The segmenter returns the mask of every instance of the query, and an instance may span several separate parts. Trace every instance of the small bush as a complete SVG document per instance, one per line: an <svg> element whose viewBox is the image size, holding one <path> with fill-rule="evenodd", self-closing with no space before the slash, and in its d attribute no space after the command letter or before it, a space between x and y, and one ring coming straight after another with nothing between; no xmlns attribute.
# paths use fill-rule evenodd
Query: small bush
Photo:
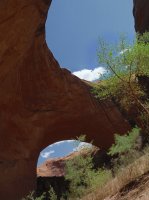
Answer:
<svg viewBox="0 0 149 200"><path fill-rule="evenodd" d="M90 174L89 174L93 167L92 158L91 156L87 156L85 159L82 155L80 155L75 158L71 160L69 160L66 164L66 174L65 179L70 181L69 194L69 196L74 197L81 197L83 194L86 188L88 188L90 184Z"/></svg>
<svg viewBox="0 0 149 200"><path fill-rule="evenodd" d="M109 156L110 154L112 156L117 154L121 155L129 152L132 150L136 149L137 140L140 134L140 129L137 127L136 127L131 130L131 131L124 135L121 135L115 134L115 144L113 144L109 150Z"/></svg>
<svg viewBox="0 0 149 200"><path fill-rule="evenodd" d="M57 195L56 195L54 190L53 187L50 186L48 193L49 194L43 193L40 197L36 197L36 195L34 191L33 192L29 192L31 193L21 200L43 200L47 199L47 197L46 197L47 195L49 200L57 200Z"/></svg>
<svg viewBox="0 0 149 200"><path fill-rule="evenodd" d="M99 186L101 186L105 184L112 176L110 171L103 169L101 169L95 170L93 164L93 158L91 154L92 150L89 146L88 148L85 144L84 149L81 149L80 154L71 160L67 161L65 170L66 172L65 179L69 181L70 182L69 193L68 191L68 196L70 199L74 199L82 197L82 196L90 191L91 191ZM83 137L83 142L85 138L86 137ZM79 141L81 140L78 137Z"/></svg>
<svg viewBox="0 0 149 200"><path fill-rule="evenodd" d="M131 130L131 131L124 135L115 135L115 144L113 144L109 150L109 155L113 156L117 156L112 160L113 168L114 175L120 171L125 167L130 164L141 156L142 156L143 152L140 151L139 137L140 133L140 129L136 127Z"/></svg>
<svg viewBox="0 0 149 200"><path fill-rule="evenodd" d="M50 200L57 200L57 196L53 188L53 187L50 186L50 188L48 192Z"/></svg>
<svg viewBox="0 0 149 200"><path fill-rule="evenodd" d="M43 193L40 197L36 197L35 192L29 192L31 193L21 200L45 200L45 193Z"/></svg>

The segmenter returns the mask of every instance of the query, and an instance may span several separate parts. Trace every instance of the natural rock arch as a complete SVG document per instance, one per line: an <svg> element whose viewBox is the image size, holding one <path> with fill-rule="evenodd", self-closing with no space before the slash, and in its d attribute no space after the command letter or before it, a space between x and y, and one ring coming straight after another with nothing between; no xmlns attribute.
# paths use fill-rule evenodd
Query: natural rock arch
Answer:
<svg viewBox="0 0 149 200"><path fill-rule="evenodd" d="M125 132L129 127L128 123L124 120L117 108L110 102L97 102L91 94L89 86L79 79L71 74L68 70L59 68L59 65L48 48L45 41L45 23L51 0L1 0L0 5L0 98L0 183L0 197L4 200L20 200L22 196L35 188L36 176L36 163L40 150L48 145L57 141L72 138L80 134L86 134L88 140L94 139L96 145L106 149L113 142L113 134L116 132Z"/></svg>

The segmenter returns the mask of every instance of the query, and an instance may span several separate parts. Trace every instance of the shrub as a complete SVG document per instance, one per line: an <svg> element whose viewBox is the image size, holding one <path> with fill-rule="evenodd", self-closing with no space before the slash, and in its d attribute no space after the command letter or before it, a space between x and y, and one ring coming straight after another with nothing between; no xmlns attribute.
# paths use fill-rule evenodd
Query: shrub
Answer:
<svg viewBox="0 0 149 200"><path fill-rule="evenodd" d="M125 135L121 135L115 134L115 144L113 144L109 150L109 156L110 154L112 156L117 154L121 155L129 152L132 150L136 149L136 145L137 141L138 138L140 133L140 129L137 127L134 128L126 134Z"/></svg>
<svg viewBox="0 0 149 200"><path fill-rule="evenodd" d="M33 192L29 192L31 193L21 200L45 200L45 193L43 193L40 197L36 197L34 190Z"/></svg>
<svg viewBox="0 0 149 200"><path fill-rule="evenodd" d="M139 139L140 135L140 129L137 127L136 127L131 130L131 131L124 135L121 135L115 134L115 144L113 144L109 150L108 154L112 156L116 156L112 161L113 166L113 170L114 174L115 174L120 171L125 167L130 164L144 154L140 150L140 143Z"/></svg>
<svg viewBox="0 0 149 200"><path fill-rule="evenodd" d="M43 193L40 197L36 197L36 195L34 191L33 192L29 192L31 193L21 200L43 200L47 199L47 197L46 197L47 195L49 200L57 200L57 195L56 195L54 190L53 187L50 186L48 193L49 194Z"/></svg>
<svg viewBox="0 0 149 200"><path fill-rule="evenodd" d="M79 156L78 156L74 159L70 161L67 162L66 167L66 180L69 180L70 182L69 194L67 195L71 198L79 198L91 191L99 186L103 186L112 176L111 177L111 172L108 170L102 169L94 170L93 168L92 157L90 156L85 157L81 155Z"/></svg>
<svg viewBox="0 0 149 200"><path fill-rule="evenodd" d="M48 192L50 200L57 200L57 196L53 188L53 187L50 186L49 192Z"/></svg>
<svg viewBox="0 0 149 200"><path fill-rule="evenodd" d="M93 168L93 158L91 154L92 149L89 147L83 146L86 148L82 149L81 148L80 154L71 160L67 161L65 169L66 172L65 179L69 181L70 182L68 196L71 199L79 198L83 196L83 195L96 188L105 184L107 180L109 180L111 177L111 172L107 170L103 169L94 170L96 169Z"/></svg>

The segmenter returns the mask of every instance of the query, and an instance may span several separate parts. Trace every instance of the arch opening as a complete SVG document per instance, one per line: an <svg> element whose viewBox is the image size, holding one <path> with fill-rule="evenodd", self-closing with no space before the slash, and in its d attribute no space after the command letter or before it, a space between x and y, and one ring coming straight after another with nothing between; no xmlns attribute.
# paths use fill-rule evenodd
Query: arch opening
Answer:
<svg viewBox="0 0 149 200"><path fill-rule="evenodd" d="M90 150L88 151L93 151L93 154L97 154L97 151L98 147L95 151L94 147L95 148L91 143L83 142L76 140L64 140L52 144L48 146L40 152L40 153L37 164L37 196L41 196L45 192L48 198L48 192L51 186L53 188L59 200L62 196L62 195L68 192L69 184L69 180L68 182L65 178L65 165L67 161L73 159L80 154L84 148L88 148Z"/></svg>
<svg viewBox="0 0 149 200"><path fill-rule="evenodd" d="M72 153L80 150L84 147L82 146L87 146L87 147L91 146L91 144L86 142L81 142L74 140L62 140L64 141L59 141L54 143L50 145L45 148L40 152L37 164L37 166L39 166L49 159L56 159L61 158L67 156Z"/></svg>

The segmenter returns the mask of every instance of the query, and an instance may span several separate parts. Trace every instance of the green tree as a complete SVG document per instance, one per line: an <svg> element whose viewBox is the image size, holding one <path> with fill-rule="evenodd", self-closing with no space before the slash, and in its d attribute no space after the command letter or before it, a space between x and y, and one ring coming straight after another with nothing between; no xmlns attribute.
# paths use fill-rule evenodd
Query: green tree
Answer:
<svg viewBox="0 0 149 200"><path fill-rule="evenodd" d="M147 89L140 81L140 77L145 77L149 80L149 33L145 33L144 35L138 35L135 41L130 45L126 42L126 38L122 37L118 45L113 47L109 45L105 42L101 40L100 43L100 49L98 54L99 62L100 64L104 65L107 70L106 78L102 78L102 81L96 84L93 91L96 97L102 100L111 100L116 103L123 112L127 115L129 119L134 121L141 128L141 132L138 128L131 129L133 130L127 134L123 136L115 135L115 143L110 149L109 154L113 156L113 155L117 154L120 156L116 159L114 159L115 165L126 165L130 162L134 160L133 157L137 157L140 151L136 151L133 145L135 145L135 138L140 132L144 139L148 142L149 134L149 105L148 96L149 94ZM130 115L131 111L135 111L135 115Z"/></svg>
<svg viewBox="0 0 149 200"><path fill-rule="evenodd" d="M139 83L139 77L142 76L149 77L149 43L146 41L149 41L149 33L145 33L143 36L139 36L139 40L138 38L134 41L132 45L128 45L125 39L121 37L120 43L114 48L109 45L107 45L104 41L100 41L100 50L98 54L99 63L104 65L107 70L108 77L107 79L107 75L105 80L101 81L97 84L95 84L94 91L95 96L101 100L110 99L119 105L120 105L121 109L126 111L134 107L139 116L140 115L140 125L143 130L148 126L141 118L142 115L145 115L147 120L149 113L149 109L148 98L144 86Z"/></svg>

